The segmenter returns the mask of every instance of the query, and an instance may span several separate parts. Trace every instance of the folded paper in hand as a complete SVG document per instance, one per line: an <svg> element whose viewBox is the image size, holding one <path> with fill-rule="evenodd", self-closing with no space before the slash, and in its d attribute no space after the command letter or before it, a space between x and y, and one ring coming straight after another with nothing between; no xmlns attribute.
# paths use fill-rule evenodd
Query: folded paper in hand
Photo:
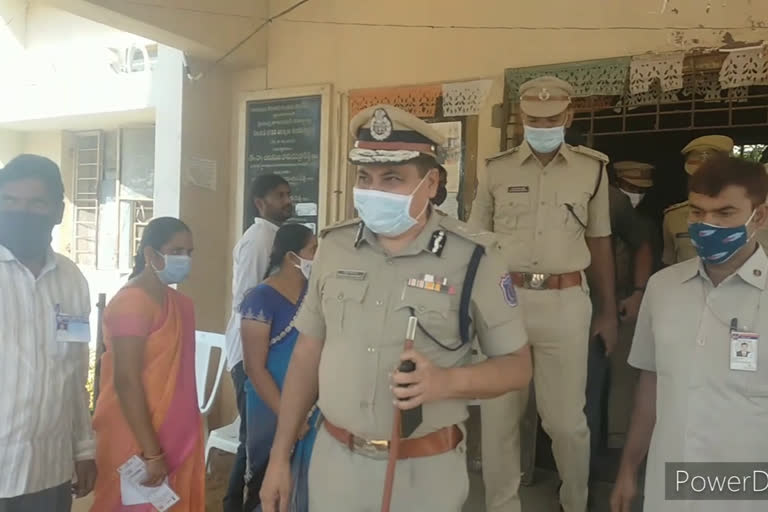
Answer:
<svg viewBox="0 0 768 512"><path fill-rule="evenodd" d="M141 484L146 480L148 476L145 462L137 456L133 456L117 470L120 474L122 504L127 506L150 503L160 512L164 512L177 503L180 499L176 493L169 487L167 478L159 487L148 487Z"/></svg>

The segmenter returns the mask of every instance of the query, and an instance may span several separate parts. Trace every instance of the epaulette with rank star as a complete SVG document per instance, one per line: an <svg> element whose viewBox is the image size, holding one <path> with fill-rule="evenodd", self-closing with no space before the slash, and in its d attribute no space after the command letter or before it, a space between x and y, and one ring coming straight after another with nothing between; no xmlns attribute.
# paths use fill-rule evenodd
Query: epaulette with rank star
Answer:
<svg viewBox="0 0 768 512"><path fill-rule="evenodd" d="M610 160L608 156L603 153L590 148L585 146L570 146L569 144L568 148L577 153L579 153L607 164Z"/></svg>
<svg viewBox="0 0 768 512"><path fill-rule="evenodd" d="M516 152L520 149L520 146L516 146L503 152L498 153L486 158L486 163L490 163L490 162L511 154L515 153Z"/></svg>
<svg viewBox="0 0 768 512"><path fill-rule="evenodd" d="M467 241L477 245L480 245L486 248L495 248L498 244L495 233L477 230L467 224L449 216L445 216L440 221L439 225L449 233L454 234Z"/></svg>
<svg viewBox="0 0 768 512"><path fill-rule="evenodd" d="M322 229L319 234L320 238L325 237L329 232L343 228L353 226L362 225L362 222L360 218L353 218Z"/></svg>
<svg viewBox="0 0 768 512"><path fill-rule="evenodd" d="M688 202L687 200L682 202L674 204L668 207L664 210L664 214L665 214L671 211L679 209L683 207L688 206Z"/></svg>

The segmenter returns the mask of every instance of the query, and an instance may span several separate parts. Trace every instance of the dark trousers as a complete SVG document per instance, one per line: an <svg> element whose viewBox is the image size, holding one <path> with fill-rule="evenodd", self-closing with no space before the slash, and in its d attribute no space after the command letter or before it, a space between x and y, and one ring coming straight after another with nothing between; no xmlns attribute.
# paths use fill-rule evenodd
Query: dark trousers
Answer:
<svg viewBox="0 0 768 512"><path fill-rule="evenodd" d="M243 361L232 367L231 376L233 381L236 397L237 406L241 421L240 425L239 440L239 444L233 468L230 477L227 493L223 501L223 512L243 512L243 500L245 485L245 476L247 463L246 446L247 424L245 385L246 377Z"/></svg>
<svg viewBox="0 0 768 512"><path fill-rule="evenodd" d="M605 353L605 346L601 339L592 339L590 343L588 358L588 369L585 413L590 431L590 447L591 465L594 466L598 456L606 443L608 419L608 399L610 387L610 359Z"/></svg>
<svg viewBox="0 0 768 512"><path fill-rule="evenodd" d="M35 493L23 495L11 498L0 498L0 512L71 512L72 500L71 482L67 482L59 486L51 488Z"/></svg>

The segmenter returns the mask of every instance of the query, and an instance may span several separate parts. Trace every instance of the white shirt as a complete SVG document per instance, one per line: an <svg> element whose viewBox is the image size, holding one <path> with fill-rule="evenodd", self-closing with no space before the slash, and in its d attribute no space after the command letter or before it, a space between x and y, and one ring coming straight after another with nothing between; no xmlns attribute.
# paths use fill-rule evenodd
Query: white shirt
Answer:
<svg viewBox="0 0 768 512"><path fill-rule="evenodd" d="M637 323L628 364L657 374L656 420L647 462L644 511L649 512L757 512L766 510L765 501L665 501L664 462L765 462L768 450L768 307L768 258L763 250L759 250L734 274L715 287L696 257L662 270L650 279ZM757 372L730 370L730 322L736 318L738 330L759 333Z"/></svg>
<svg viewBox="0 0 768 512"><path fill-rule="evenodd" d="M239 307L243 300L246 293L262 281L267 270L271 252L278 226L264 219L256 218L254 224L246 231L233 250L233 280L232 285L233 297L231 314L226 333L226 349L227 367L230 371L236 365L243 360L243 353L240 332L241 317L239 313Z"/></svg>
<svg viewBox="0 0 768 512"><path fill-rule="evenodd" d="M72 479L75 460L94 459L94 447L88 396L85 386L88 372L89 343L64 343L56 341L56 305L62 314L89 317L90 301L87 281L72 261L50 250L44 268L37 278L4 247L0 245L0 351L0 499L33 493L60 485Z"/></svg>

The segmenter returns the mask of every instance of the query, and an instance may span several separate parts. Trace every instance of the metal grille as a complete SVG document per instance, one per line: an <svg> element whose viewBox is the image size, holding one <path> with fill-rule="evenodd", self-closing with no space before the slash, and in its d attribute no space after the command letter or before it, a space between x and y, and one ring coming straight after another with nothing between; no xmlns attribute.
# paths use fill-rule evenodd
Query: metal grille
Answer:
<svg viewBox="0 0 768 512"><path fill-rule="evenodd" d="M684 87L681 91L662 92L657 85L650 93L634 96L591 96L574 99L575 112L573 129L584 134L592 141L595 136L666 132L768 127L768 86L754 86L747 88L720 90L718 78L724 56L720 54L687 56L684 68ZM519 103L511 103L509 107L510 117L505 136L501 142L507 148L513 147L522 141L522 127L519 116ZM516 96L507 94L507 98Z"/></svg>
<svg viewBox="0 0 768 512"><path fill-rule="evenodd" d="M153 201L131 201L132 205L132 232L131 245L133 250L132 254L137 254L141 240L144 230L152 219L154 210L153 205Z"/></svg>
<svg viewBox="0 0 768 512"><path fill-rule="evenodd" d="M97 251L97 240L99 209L98 194L102 171L102 141L100 132L86 132L76 134L75 172L74 181L74 231L73 235L74 241L73 253L76 263L91 267L96 267Z"/></svg>

